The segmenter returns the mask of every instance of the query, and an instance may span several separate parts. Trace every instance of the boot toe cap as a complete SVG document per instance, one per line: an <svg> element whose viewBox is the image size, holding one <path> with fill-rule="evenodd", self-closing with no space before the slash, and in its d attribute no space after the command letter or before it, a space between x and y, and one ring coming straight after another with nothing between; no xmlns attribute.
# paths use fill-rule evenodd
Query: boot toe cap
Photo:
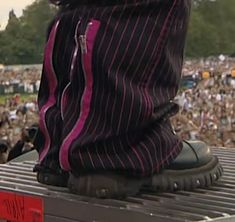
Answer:
<svg viewBox="0 0 235 222"><path fill-rule="evenodd" d="M202 165L206 164L212 159L213 155L212 155L210 147L205 144L204 142L200 141L189 141L191 142L184 141L182 150L176 158L167 168L168 169L188 169L202 166Z"/></svg>

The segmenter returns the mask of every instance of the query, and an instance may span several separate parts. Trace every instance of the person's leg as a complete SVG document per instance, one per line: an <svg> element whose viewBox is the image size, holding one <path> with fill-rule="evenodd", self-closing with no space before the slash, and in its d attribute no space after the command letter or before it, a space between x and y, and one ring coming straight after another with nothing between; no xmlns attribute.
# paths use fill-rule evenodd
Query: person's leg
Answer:
<svg viewBox="0 0 235 222"><path fill-rule="evenodd" d="M77 55L79 61L77 74L72 77L69 87L73 92L67 104L67 108L64 113L64 122L63 135L60 153L62 167L66 170L72 170L82 172L87 172L99 170L116 170L138 175L151 175L155 168L160 168L160 162L169 161L179 154L182 147L181 141L173 134L168 118L178 111L178 106L171 101L174 97L180 80L184 43L187 24L187 17L189 13L189 1L135 1L131 3L110 5L103 7L98 5L80 6L75 10L68 12L77 17L82 14L77 37L80 42L80 49ZM178 43L173 45L172 38ZM71 27L77 26L75 22ZM61 16L68 16L66 13ZM153 161L152 165L148 164Z"/></svg>
<svg viewBox="0 0 235 222"><path fill-rule="evenodd" d="M59 161L59 150L62 141L63 119L62 111L67 107L63 107L64 99L64 92L69 81L70 76L72 72L72 67L75 64L71 64L71 55L68 56L68 51L71 52L71 47L70 40L73 39L75 30L71 30L66 24L73 18L69 17L64 19L55 19L50 25L47 42L45 49L43 69L38 99L39 113L39 130L33 144L39 153L39 164L35 165L34 171L37 172L37 178L39 182L51 185L62 186L67 186L68 173L61 169Z"/></svg>
<svg viewBox="0 0 235 222"><path fill-rule="evenodd" d="M132 2L103 7L94 6L94 9L80 6L85 13L86 19L81 21L83 27L78 35L82 37L81 48L86 47L81 52L82 69L79 74L84 75L85 79L83 92L75 100L71 100L69 105L76 111L73 116L71 111L64 120L63 141L60 152L62 168L72 172L69 181L69 186L72 192L94 196L105 197L117 197L121 195L136 193L143 184L155 190L159 187L163 190L175 187L182 189L189 189L202 184L208 179L207 186L211 183L210 176L215 173L218 178L220 173L217 159L212 157L206 145L200 142L190 144L181 142L178 137L174 134L168 118L177 112L178 108L172 101L178 89L182 67L184 46L190 8L190 1L138 1ZM189 175L180 176L185 169L192 169L187 173L195 175L184 184L184 180ZM205 167L203 176L199 178L199 172L202 166ZM81 86L72 81L75 90ZM167 176L173 169L172 177ZM183 146L182 155L178 156ZM150 177L156 174L160 177ZM161 175L162 169L166 169ZM178 169L183 170L178 173Z"/></svg>
<svg viewBox="0 0 235 222"><path fill-rule="evenodd" d="M199 142L190 144L183 142L174 134L168 118L176 113L179 108L172 101L178 89L181 72L185 39L190 9L190 1L186 0L162 1L156 0L140 1L127 1L111 5L103 4L80 5L61 14L60 19L68 23L59 23L59 31L68 28L71 35L61 31L58 38L61 46L69 45L65 51L57 50L57 58L63 57L70 58L70 62L73 72L63 89L61 99L59 104L62 109L61 116L63 121L59 152L59 161L63 170L71 172L68 186L72 192L99 197L118 197L137 193L143 185L154 190L159 188L172 190L172 187L183 189L191 188L201 185L205 185L205 179L213 183L211 178L215 173L219 178L221 171L217 159L213 157L205 144ZM195 176L185 186L183 182L189 174ZM57 62L57 70L63 69L66 65ZM199 170L203 170L201 178L197 178ZM185 175L183 170L189 170ZM167 183L161 178L166 178ZM56 128L56 124L50 126Z"/></svg>

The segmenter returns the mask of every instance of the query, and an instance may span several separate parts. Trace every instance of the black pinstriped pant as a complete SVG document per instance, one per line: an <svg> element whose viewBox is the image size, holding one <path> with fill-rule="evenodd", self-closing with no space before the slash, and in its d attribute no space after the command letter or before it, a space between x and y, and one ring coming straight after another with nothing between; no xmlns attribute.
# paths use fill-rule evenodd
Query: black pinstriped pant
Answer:
<svg viewBox="0 0 235 222"><path fill-rule="evenodd" d="M181 74L185 39L190 9L190 0L129 0L110 5L104 4L82 4L65 10L56 17L51 25L45 49L44 63L38 102L40 113L40 132L36 140L36 146L39 150L41 163L47 165L58 162L64 170L80 173L105 170L123 172L142 176L151 175L170 163L178 154L182 147L182 143L173 132L168 118L176 113L179 108L172 101L177 92Z"/></svg>

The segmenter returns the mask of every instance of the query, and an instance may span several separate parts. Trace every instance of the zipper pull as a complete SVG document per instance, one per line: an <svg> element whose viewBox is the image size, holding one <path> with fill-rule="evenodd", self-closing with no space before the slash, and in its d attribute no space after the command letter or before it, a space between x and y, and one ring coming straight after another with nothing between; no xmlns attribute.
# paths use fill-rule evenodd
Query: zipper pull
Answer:
<svg viewBox="0 0 235 222"><path fill-rule="evenodd" d="M86 54L87 52L87 48L86 35L80 35L79 38L80 43L81 47L82 54Z"/></svg>

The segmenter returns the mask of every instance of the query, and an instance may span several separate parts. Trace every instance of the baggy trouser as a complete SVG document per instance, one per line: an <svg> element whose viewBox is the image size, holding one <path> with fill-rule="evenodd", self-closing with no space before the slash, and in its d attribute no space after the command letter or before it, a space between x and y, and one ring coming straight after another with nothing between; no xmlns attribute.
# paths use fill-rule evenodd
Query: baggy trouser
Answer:
<svg viewBox="0 0 235 222"><path fill-rule="evenodd" d="M65 171L72 171L80 174L95 171L113 171L143 176L151 175L170 163L179 154L183 144L173 132L168 118L175 114L179 108L172 101L177 92L181 74L185 39L190 9L190 0L155 0L141 1L128 1L111 5L99 4L79 5L74 9L64 11L56 17L50 30L45 50L44 65L38 101L40 113L40 133L37 138L41 164L54 160L59 163Z"/></svg>

